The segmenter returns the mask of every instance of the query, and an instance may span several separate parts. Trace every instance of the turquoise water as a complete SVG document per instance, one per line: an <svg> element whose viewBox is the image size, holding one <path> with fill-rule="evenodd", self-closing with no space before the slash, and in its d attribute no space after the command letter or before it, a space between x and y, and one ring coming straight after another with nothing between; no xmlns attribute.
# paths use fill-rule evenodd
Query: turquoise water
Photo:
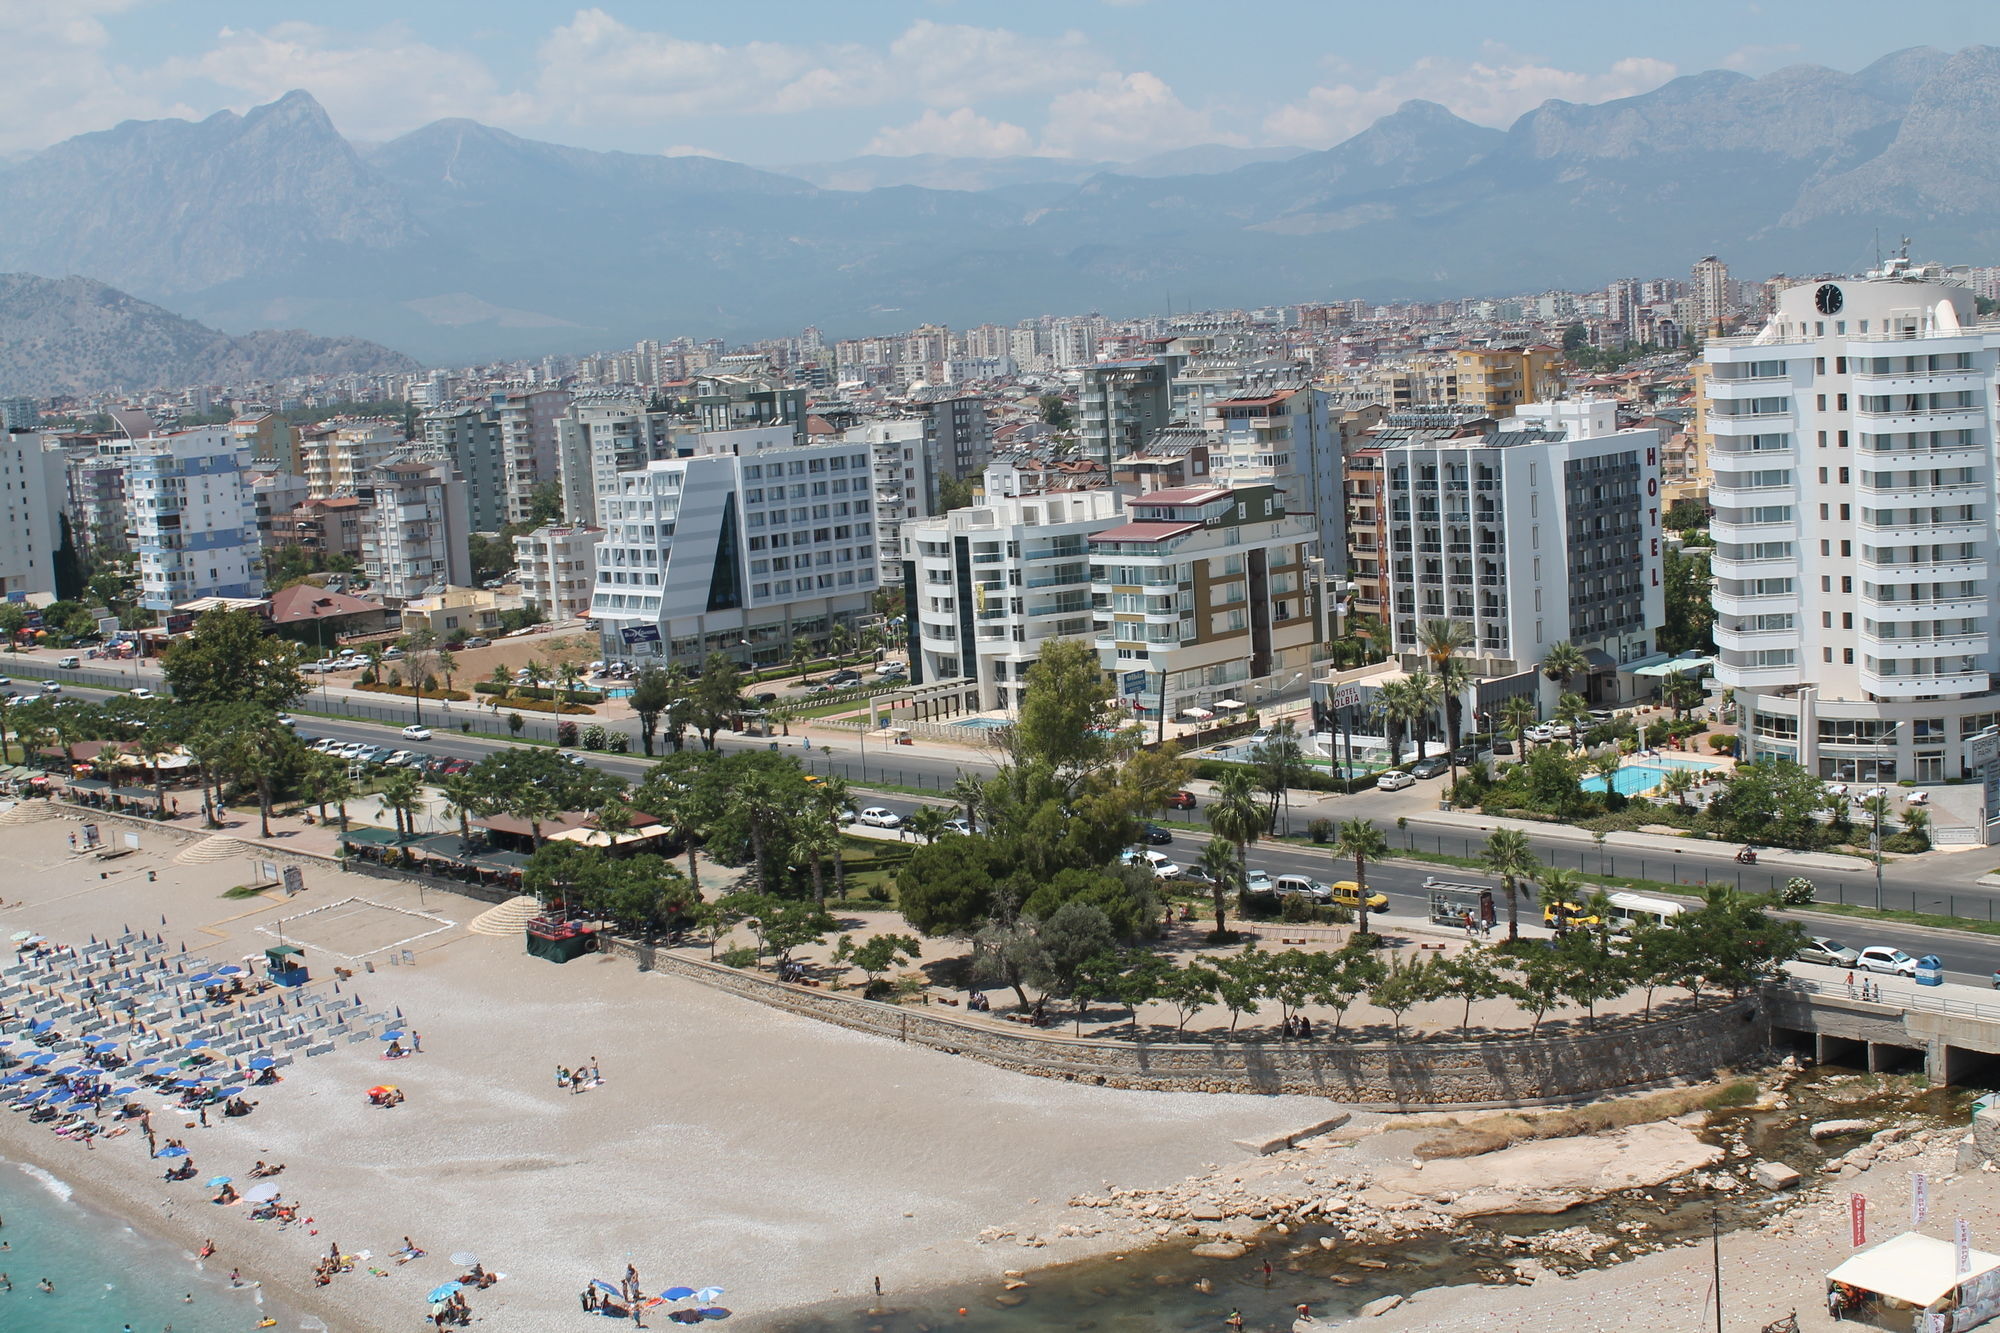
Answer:
<svg viewBox="0 0 2000 1333"><path fill-rule="evenodd" d="M1620 794L1630 796L1649 792L1659 786L1669 772L1679 769L1701 772L1713 772L1713 766L1693 761L1662 756L1640 764L1629 764L1619 769L1613 781L1613 789ZM1580 787L1584 791L1601 792L1605 791L1605 780L1600 776L1593 775L1582 780Z"/></svg>
<svg viewBox="0 0 2000 1333"><path fill-rule="evenodd" d="M1006 719L985 717L976 717L954 721L948 724L952 726L973 729L993 729L1007 726L1012 724Z"/></svg>
<svg viewBox="0 0 2000 1333"><path fill-rule="evenodd" d="M229 1290L226 1248L201 1269L181 1247L143 1234L112 1217L90 1211L70 1199L67 1185L34 1167L0 1161L0 1240L10 1248L0 1252L0 1268L13 1284L12 1292L0 1292L0 1328L47 1333L118 1333L128 1323L136 1333L221 1333L252 1329L266 1315L277 1318L280 1330L321 1329L324 1324L261 1303L255 1289ZM53 1282L54 1294L43 1294L36 1285L45 1276Z"/></svg>

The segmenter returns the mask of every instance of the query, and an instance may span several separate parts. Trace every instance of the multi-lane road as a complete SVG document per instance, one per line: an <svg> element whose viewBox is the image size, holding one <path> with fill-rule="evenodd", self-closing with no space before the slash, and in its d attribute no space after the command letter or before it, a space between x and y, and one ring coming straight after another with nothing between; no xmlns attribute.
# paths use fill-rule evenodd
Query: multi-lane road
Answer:
<svg viewBox="0 0 2000 1333"><path fill-rule="evenodd" d="M991 763L972 753L962 760L880 746L863 754L853 737L842 737L833 755L824 754L818 736L808 749L797 736L772 740L724 734L717 743L724 750L781 748L795 753L812 771L838 774L871 793L867 801L907 816L925 799L885 788L946 789L964 771L991 771ZM1807 914L1798 916L1810 933L1830 935L1850 945L1888 944L1915 955L1938 954L1953 980L1985 986L2000 965L2000 937ZM392 697L316 687L297 713L299 729L307 735L402 746L397 734L406 703ZM1370 867L1369 885L1390 897L1388 921L1426 917L1429 903L1422 886L1428 876L1484 883L1482 876L1404 860ZM1391 820L1420 808L1408 792L1362 794L1291 807L1291 826L1298 829L1316 815ZM1332 880L1351 877L1351 868L1324 850L1286 842L1254 847L1251 864L1274 875L1292 873ZM1732 849L1695 847L1673 854L1674 876L1691 881L1707 874L1717 882L1765 889L1758 881L1785 873L1747 871L1733 863ZM413 748L476 760L509 746L509 740L457 731L452 715L433 704L424 710L434 738ZM1637 854L1580 847L1573 840L1531 838L1543 859L1589 868L1600 860L1620 861L1613 873L1667 878L1667 857L1646 876ZM0 670L15 669L24 681L53 675L71 681L105 672L128 673L132 667L92 663L81 672L57 671L44 661L0 659ZM652 761L640 754L583 753L587 761L628 780L641 777ZM1885 884L1895 891L1943 893L1924 870L1885 874ZM1157 849L1183 864L1198 857L1206 834L1177 829L1174 844ZM358 703L392 716L381 723L315 715L314 709L333 711ZM65 694L96 701L118 697L118 691L66 683ZM1960 898L1990 896L1990 891L1954 886L1950 891ZM1534 919L1537 911L1523 894L1523 919ZM1858 883L1868 876L1864 867L1847 877ZM605 725L632 733L632 723ZM134 683L145 683L151 673L141 670Z"/></svg>

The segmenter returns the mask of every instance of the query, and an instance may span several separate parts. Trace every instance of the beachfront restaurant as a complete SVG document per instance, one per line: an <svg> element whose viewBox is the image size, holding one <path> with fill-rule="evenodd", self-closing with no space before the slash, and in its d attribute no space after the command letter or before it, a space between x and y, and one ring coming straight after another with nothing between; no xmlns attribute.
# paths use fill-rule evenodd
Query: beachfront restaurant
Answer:
<svg viewBox="0 0 2000 1333"><path fill-rule="evenodd" d="M1883 1328L1924 1333L1931 1325L1925 1315L1945 1314L1949 1318L1937 1326L1961 1333L1988 1321L2000 1310L2000 1256L1968 1249L1962 1272L1958 1248L1953 1242L1908 1231L1850 1257L1827 1275L1830 1310L1838 1299L1841 1318Z"/></svg>

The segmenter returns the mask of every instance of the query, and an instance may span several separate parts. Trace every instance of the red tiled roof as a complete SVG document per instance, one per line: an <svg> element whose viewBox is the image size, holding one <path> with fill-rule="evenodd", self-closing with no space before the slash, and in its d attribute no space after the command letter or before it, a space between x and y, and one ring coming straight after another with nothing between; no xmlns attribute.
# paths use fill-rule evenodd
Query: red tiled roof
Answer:
<svg viewBox="0 0 2000 1333"><path fill-rule="evenodd" d="M328 618L381 612L385 609L378 603L334 592L309 584L297 584L274 593L270 599L269 617L273 623L282 624Z"/></svg>

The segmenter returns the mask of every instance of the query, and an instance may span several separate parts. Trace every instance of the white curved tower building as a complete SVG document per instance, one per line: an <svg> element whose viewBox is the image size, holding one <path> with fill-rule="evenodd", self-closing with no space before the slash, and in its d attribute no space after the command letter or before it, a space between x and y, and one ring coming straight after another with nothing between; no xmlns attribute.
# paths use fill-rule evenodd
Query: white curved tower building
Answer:
<svg viewBox="0 0 2000 1333"><path fill-rule="evenodd" d="M1963 741L2000 718L1994 626L2000 591L1992 573L1996 552L1996 370L2000 368L2000 324L1977 324L1971 290L1900 260L1865 278L1802 285L1783 292L1766 327L1753 337L1712 340L1706 347L1712 436L1717 680L1737 690L1749 756L1791 758L1822 777L1870 782L1964 777Z"/></svg>

